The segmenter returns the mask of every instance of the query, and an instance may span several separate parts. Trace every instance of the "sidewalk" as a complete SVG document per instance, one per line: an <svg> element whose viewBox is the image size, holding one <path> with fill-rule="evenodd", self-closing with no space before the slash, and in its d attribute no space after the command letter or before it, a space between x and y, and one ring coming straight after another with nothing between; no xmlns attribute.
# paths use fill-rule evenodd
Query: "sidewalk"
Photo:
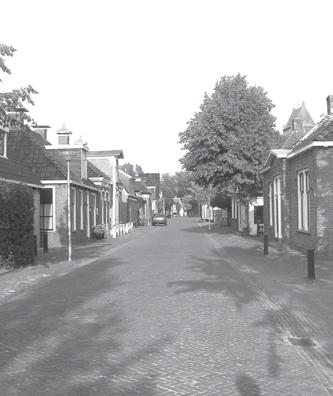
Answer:
<svg viewBox="0 0 333 396"><path fill-rule="evenodd" d="M45 282L52 277L59 277L81 266L87 265L100 257L108 251L113 251L118 247L130 242L134 238L139 238L149 232L150 227L136 227L132 232L123 237L98 240L92 240L88 242L72 246L72 261L68 262L68 251L66 247L49 249L49 253L42 253L37 256L33 265L21 268L7 270L0 267L0 303L9 298L14 298L38 283Z"/></svg>
<svg viewBox="0 0 333 396"><path fill-rule="evenodd" d="M299 353L313 367L321 381L325 384L333 396L333 311L332 307L333 295L333 262L326 259L316 257L315 262L316 279L312 281L307 278L307 259L306 255L291 249L280 251L277 244L270 243L268 256L263 256L263 241L256 237L245 237L231 233L231 228L212 225L210 232L206 224L202 225L214 247L224 261L242 276L245 282L258 292L260 302L267 311L267 325L277 327L286 343L294 342L299 343ZM314 343L313 347L307 347L307 343Z"/></svg>

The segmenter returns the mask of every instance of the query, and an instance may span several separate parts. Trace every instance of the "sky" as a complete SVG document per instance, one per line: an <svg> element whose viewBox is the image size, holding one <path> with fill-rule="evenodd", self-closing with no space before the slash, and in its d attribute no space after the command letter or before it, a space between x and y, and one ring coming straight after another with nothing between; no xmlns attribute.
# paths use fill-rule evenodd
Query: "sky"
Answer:
<svg viewBox="0 0 333 396"><path fill-rule="evenodd" d="M56 136L55 131L65 124L73 133L73 141L81 136L92 150L124 150L124 162L141 165L145 172L173 173L180 170L179 158L184 154L178 142L180 132L185 130L188 122L202 103L205 92L211 94L216 83L223 75L245 74L250 85L262 86L275 105L276 126L281 131L293 108L298 107L303 101L316 123L326 111L326 96L333 94L332 23L333 2L324 0L308 1L232 0L93 0L0 0L1 19L0 28L0 42L17 48L15 56L6 62L12 72L11 76L2 75L1 91L30 84L40 93L34 98L35 106L29 108L30 114L37 123L50 125L49 140L54 143Z"/></svg>

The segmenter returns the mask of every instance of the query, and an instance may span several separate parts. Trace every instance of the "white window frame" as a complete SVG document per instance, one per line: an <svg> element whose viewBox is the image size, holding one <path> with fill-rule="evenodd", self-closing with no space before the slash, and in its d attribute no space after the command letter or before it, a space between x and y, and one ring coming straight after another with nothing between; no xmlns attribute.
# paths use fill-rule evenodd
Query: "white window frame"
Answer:
<svg viewBox="0 0 333 396"><path fill-rule="evenodd" d="M297 172L297 193L298 215L298 230L303 231L309 231L310 225L310 217L309 213L310 205L310 194L309 177L309 173L308 169L304 169Z"/></svg>
<svg viewBox="0 0 333 396"><path fill-rule="evenodd" d="M237 219L238 217L238 204L236 200L237 199L232 198L232 219Z"/></svg>
<svg viewBox="0 0 333 396"><path fill-rule="evenodd" d="M48 189L52 189L52 225L52 229L45 230L40 227L40 230L44 232L54 232L56 229L56 209L55 190L55 186L48 186L46 185L42 188ZM38 215L41 217L41 213ZM41 212L41 208L40 211Z"/></svg>
<svg viewBox="0 0 333 396"><path fill-rule="evenodd" d="M282 237L282 217L281 206L282 208L281 201L281 176L279 175L273 178L273 190L274 204L273 202L274 208L274 229L275 237L281 239Z"/></svg>
<svg viewBox="0 0 333 396"><path fill-rule="evenodd" d="M104 217L105 213L104 208L104 192L101 192L101 224L104 224Z"/></svg>
<svg viewBox="0 0 333 396"><path fill-rule="evenodd" d="M83 192L84 191L80 190L80 230L84 230L84 214L83 197Z"/></svg>
<svg viewBox="0 0 333 396"><path fill-rule="evenodd" d="M271 182L269 185L269 192L268 196L269 200L269 225L272 226L273 226L273 196L274 198L273 189L273 185Z"/></svg>
<svg viewBox="0 0 333 396"><path fill-rule="evenodd" d="M0 154L0 158L1 157L7 158L7 132L3 130L0 129L0 134L3 134L4 139L3 142L4 145L3 150L4 151L3 154Z"/></svg>
<svg viewBox="0 0 333 396"><path fill-rule="evenodd" d="M93 226L96 226L96 222L97 210L97 198L96 193L94 193L92 194L93 198Z"/></svg>
<svg viewBox="0 0 333 396"><path fill-rule="evenodd" d="M73 206L72 204L73 217L73 221L72 230L75 231L77 230L77 223L76 225L77 217L76 211L77 209L77 204L76 200L77 200L76 188L72 187L72 198Z"/></svg>

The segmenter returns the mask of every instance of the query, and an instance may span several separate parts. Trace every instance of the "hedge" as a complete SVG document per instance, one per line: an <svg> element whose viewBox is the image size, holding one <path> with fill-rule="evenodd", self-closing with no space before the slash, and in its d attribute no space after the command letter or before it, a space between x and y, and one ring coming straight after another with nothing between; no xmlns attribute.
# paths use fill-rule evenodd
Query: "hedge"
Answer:
<svg viewBox="0 0 333 396"><path fill-rule="evenodd" d="M10 265L14 267L18 267L32 264L34 260L34 210L33 189L26 186L18 184L3 182L0 181L0 265Z"/></svg>

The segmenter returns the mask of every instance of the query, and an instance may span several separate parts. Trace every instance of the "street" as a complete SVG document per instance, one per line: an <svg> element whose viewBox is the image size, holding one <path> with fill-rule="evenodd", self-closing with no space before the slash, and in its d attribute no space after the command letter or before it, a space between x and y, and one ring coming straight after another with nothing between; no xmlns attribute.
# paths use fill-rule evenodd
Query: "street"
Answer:
<svg viewBox="0 0 333 396"><path fill-rule="evenodd" d="M273 297L276 286L254 276L256 267L251 266L248 242L233 234L217 235L207 232L207 225L194 218L170 218L167 226L146 227L143 233L114 249L107 251L98 259L34 286L28 291L1 304L0 341L0 394L5 396L72 395L248 395L333 395L330 379L332 367L325 366L311 346L296 346L289 342L303 320L304 328L316 330L316 324L308 318L301 318L301 306L295 315L287 301ZM258 263L263 255L258 251Z"/></svg>

